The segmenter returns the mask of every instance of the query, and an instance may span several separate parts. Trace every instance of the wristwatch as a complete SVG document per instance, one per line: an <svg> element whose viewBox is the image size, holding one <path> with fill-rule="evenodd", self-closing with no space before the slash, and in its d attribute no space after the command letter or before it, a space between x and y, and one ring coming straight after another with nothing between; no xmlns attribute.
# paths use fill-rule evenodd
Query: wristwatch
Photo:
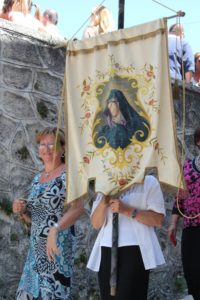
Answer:
<svg viewBox="0 0 200 300"><path fill-rule="evenodd" d="M131 218L135 218L137 216L138 212L137 208L136 210L135 208L132 213Z"/></svg>
<svg viewBox="0 0 200 300"><path fill-rule="evenodd" d="M56 228L57 231L59 232L61 229L60 225L58 224L60 223L54 223L53 227Z"/></svg>

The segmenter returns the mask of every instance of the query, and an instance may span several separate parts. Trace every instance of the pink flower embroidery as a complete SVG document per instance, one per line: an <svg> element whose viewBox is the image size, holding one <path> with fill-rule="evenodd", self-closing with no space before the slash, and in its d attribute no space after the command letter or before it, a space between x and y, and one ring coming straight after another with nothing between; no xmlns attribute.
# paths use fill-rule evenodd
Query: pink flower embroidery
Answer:
<svg viewBox="0 0 200 300"><path fill-rule="evenodd" d="M88 156L84 156L83 159L84 163L85 163L89 164L90 162L90 160Z"/></svg>
<svg viewBox="0 0 200 300"><path fill-rule="evenodd" d="M125 179L119 179L118 183L120 187L121 187L127 184L129 182Z"/></svg>
<svg viewBox="0 0 200 300"><path fill-rule="evenodd" d="M89 111L85 113L85 116L88 120L90 118L91 114Z"/></svg>
<svg viewBox="0 0 200 300"><path fill-rule="evenodd" d="M84 85L83 87L83 91L86 92L90 90L90 85Z"/></svg>

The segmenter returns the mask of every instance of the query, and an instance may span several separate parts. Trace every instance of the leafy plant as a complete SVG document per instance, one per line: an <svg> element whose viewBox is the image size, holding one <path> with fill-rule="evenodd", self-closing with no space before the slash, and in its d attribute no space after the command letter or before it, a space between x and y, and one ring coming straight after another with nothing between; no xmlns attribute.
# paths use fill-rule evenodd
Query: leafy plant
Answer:
<svg viewBox="0 0 200 300"><path fill-rule="evenodd" d="M21 147L23 148L17 150L16 153L18 156L19 154L20 159L25 160L28 158L29 154L29 152L26 146Z"/></svg>
<svg viewBox="0 0 200 300"><path fill-rule="evenodd" d="M18 237L17 233L12 233L10 236L10 241L15 242L13 241L18 241Z"/></svg>
<svg viewBox="0 0 200 300"><path fill-rule="evenodd" d="M2 200L0 202L0 210L4 212L9 216L12 214L12 205L11 201L7 198L2 198Z"/></svg>
<svg viewBox="0 0 200 300"><path fill-rule="evenodd" d="M40 101L41 102L37 102L37 110L43 120L45 118L48 116L48 109L46 105L45 106L44 102Z"/></svg>
<svg viewBox="0 0 200 300"><path fill-rule="evenodd" d="M180 275L178 275L175 279L174 285L175 284L176 291L180 293L181 292L182 292L186 289L186 285L184 277Z"/></svg>
<svg viewBox="0 0 200 300"><path fill-rule="evenodd" d="M81 253L75 260L75 262L77 265L82 264L86 264L87 260L87 258L85 254Z"/></svg>

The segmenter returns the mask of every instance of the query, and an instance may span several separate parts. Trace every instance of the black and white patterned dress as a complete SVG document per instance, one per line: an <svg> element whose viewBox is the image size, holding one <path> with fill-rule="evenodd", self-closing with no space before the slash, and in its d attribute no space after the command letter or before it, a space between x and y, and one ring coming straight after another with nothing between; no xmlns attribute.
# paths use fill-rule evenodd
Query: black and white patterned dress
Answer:
<svg viewBox="0 0 200 300"><path fill-rule="evenodd" d="M27 207L31 214L32 223L31 228L30 244L27 258L17 292L17 300L31 300L35 299L50 300L71 300L70 278L73 272L74 258L76 245L74 231L74 226L71 227L59 232L57 239L57 245L59 249L59 256L55 256L55 261L49 261L46 252L46 245L49 228L62 217L66 192L66 174L64 171L60 176L50 181L41 184L39 181L41 174L36 175L32 183L32 188L29 197Z"/></svg>

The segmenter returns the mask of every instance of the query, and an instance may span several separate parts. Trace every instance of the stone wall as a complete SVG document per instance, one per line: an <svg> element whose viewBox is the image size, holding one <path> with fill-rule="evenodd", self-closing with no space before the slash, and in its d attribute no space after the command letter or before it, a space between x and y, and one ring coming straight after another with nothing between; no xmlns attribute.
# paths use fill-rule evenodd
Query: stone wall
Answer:
<svg viewBox="0 0 200 300"><path fill-rule="evenodd" d="M11 204L13 199L18 196L26 196L33 176L42 167L38 158L34 138L36 131L43 127L57 123L57 113L62 88L65 60L65 49L56 47L64 40L55 40L49 36L30 31L3 20L0 23L0 143L0 228L0 299L14 299L16 290L26 256L28 244L29 229L23 224L11 212ZM167 262L165 266L152 272L149 293L149 299L168 299L179 300L186 292L185 282L183 278L180 257L180 228L177 248L172 248L167 239L166 232L167 224L171 209L174 193L168 189L164 189L167 212L165 223L162 229L157 231ZM91 227L89 220L90 205L88 201L85 208L85 213L77 223L77 229L78 247L74 280L74 300L99 299L96 278L94 274L85 268L86 262L97 233ZM196 150L193 145L192 138L194 128L200 124L200 94L197 89L188 86L186 92L186 120L185 143L185 157L192 157ZM180 86L178 97L174 97L174 104L179 145L181 145L182 135L182 92Z"/></svg>

